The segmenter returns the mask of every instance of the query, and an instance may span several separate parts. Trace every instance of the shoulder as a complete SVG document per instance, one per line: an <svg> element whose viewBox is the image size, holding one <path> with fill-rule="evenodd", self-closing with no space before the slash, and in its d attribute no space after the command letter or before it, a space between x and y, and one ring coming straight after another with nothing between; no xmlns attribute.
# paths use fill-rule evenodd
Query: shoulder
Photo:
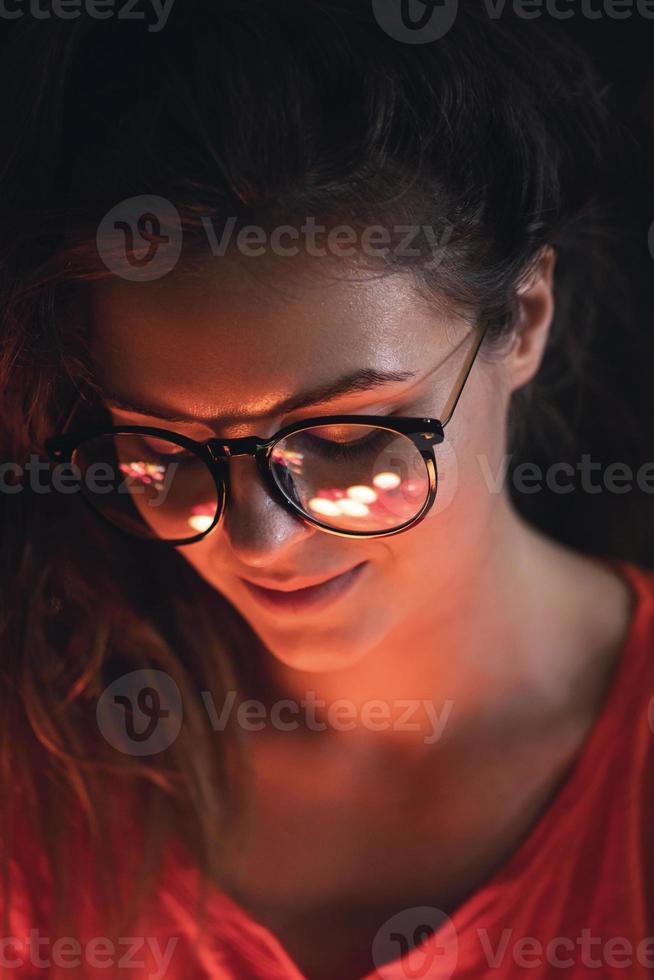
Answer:
<svg viewBox="0 0 654 980"><path fill-rule="evenodd" d="M625 639L623 653L631 655L632 659L643 672L642 681L649 680L650 686L654 680L654 570L646 568L625 560L613 559L612 564L616 571L620 574L630 589L632 599L631 614Z"/></svg>
<svg viewBox="0 0 654 980"><path fill-rule="evenodd" d="M631 773L631 786L653 784L654 770L654 571L625 560L611 559L609 563L628 585L631 593L631 610L628 625L614 669L612 683L604 709L604 735L615 745L614 754L616 765L627 777Z"/></svg>
<svg viewBox="0 0 654 980"><path fill-rule="evenodd" d="M625 559L603 556L592 558L584 556L582 567L585 588L585 614L589 622L589 634L594 653L589 663L593 673L611 675L611 685L635 682L640 675L639 693L645 693L646 679L654 681L654 571Z"/></svg>

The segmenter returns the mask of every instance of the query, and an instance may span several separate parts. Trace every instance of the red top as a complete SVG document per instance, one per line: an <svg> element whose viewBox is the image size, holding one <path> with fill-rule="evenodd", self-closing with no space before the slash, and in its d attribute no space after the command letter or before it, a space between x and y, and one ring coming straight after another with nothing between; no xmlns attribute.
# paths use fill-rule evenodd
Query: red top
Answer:
<svg viewBox="0 0 654 980"><path fill-rule="evenodd" d="M379 967L362 980L406 980L412 978L471 980L491 976L503 980L557 976L643 979L654 974L654 575L626 561L604 558L631 583L635 597L632 619L603 708L562 788L519 848L448 920L435 909L406 909L381 927L373 945L372 959ZM172 849L154 908L131 934L117 948L80 943L79 958L88 976L106 978L112 972L100 963L123 963L116 976L168 980L305 980L274 935L221 892L211 899L209 925L203 940L198 937L191 910L197 874ZM12 905L10 934L17 939L12 947L0 944L0 967L24 956L24 967L7 969L3 977L71 976L71 968L45 970L31 966L20 941L37 922L23 892ZM56 962L53 941L41 947L41 955ZM73 952L64 950L61 963L72 963ZM418 945L408 953L408 937L417 937Z"/></svg>

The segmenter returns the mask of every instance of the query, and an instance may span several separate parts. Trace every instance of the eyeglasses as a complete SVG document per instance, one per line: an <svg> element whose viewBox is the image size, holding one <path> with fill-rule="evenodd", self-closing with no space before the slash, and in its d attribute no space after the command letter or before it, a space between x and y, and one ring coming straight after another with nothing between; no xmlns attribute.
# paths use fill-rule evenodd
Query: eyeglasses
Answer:
<svg viewBox="0 0 654 980"><path fill-rule="evenodd" d="M451 419L485 335L485 329L479 333L458 378L442 420L428 418L364 415L326 415L290 424L266 440L257 436L199 442L160 427L126 425L61 435L47 440L44 446L51 461L71 465L83 498L102 519L131 536L181 546L198 542L220 524L229 496L229 458L254 455L261 479L275 500L302 520L329 533L344 537L381 537L399 533L421 522L435 501L438 481L435 446L444 441L444 428Z"/></svg>

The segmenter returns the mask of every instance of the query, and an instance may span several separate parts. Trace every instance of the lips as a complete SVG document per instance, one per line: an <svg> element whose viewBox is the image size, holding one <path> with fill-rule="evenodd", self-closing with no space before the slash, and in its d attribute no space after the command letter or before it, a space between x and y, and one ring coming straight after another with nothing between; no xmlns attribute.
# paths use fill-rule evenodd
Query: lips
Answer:
<svg viewBox="0 0 654 980"><path fill-rule="evenodd" d="M322 585L341 575L346 573L356 566L352 566L339 572L335 572L328 576L325 576L311 580L307 578L297 579L290 582L288 581L262 580L257 582L247 579L243 579L247 584L264 589L267 591L296 592Z"/></svg>
<svg viewBox="0 0 654 980"><path fill-rule="evenodd" d="M249 593L263 606L270 609L297 611L310 608L316 609L334 601L351 587L359 576L367 562L363 562L336 575L313 584L290 588L286 582L282 588L279 584L274 588L263 587L248 580L242 580Z"/></svg>

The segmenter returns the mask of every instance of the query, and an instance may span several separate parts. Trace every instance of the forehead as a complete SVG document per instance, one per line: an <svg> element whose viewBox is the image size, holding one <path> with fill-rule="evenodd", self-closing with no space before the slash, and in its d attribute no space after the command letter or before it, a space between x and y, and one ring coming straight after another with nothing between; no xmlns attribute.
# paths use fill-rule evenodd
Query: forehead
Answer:
<svg viewBox="0 0 654 980"><path fill-rule="evenodd" d="M409 275L336 271L318 260L298 271L278 262L272 267L220 258L153 282L135 283L113 277L92 286L91 353L100 382L123 395L147 397L150 402L200 417L266 416L271 406L302 388L328 383L341 374L357 369L425 371L457 338L450 319L419 295Z"/></svg>

